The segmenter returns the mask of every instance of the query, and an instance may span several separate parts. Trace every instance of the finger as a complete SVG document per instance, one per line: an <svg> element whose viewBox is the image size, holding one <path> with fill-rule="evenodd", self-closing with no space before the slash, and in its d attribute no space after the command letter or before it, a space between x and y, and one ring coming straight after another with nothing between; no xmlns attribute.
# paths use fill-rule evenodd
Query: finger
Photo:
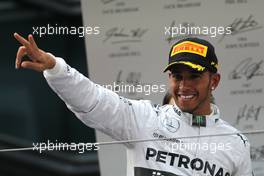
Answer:
<svg viewBox="0 0 264 176"><path fill-rule="evenodd" d="M16 59L16 67L17 69L20 68L22 58L26 53L26 47L25 46L21 46L21 48L20 46L17 52Z"/></svg>
<svg viewBox="0 0 264 176"><path fill-rule="evenodd" d="M35 62L28 61L24 61L23 63L22 61L21 67L34 70L39 72L43 71L43 67L42 64Z"/></svg>
<svg viewBox="0 0 264 176"><path fill-rule="evenodd" d="M28 35L28 40L30 43L34 48L34 49L38 49L38 47L32 35L30 35L32 34Z"/></svg>
<svg viewBox="0 0 264 176"><path fill-rule="evenodd" d="M14 33L14 36L18 42L25 46L25 47L30 48L30 43L24 38L18 34L16 33Z"/></svg>

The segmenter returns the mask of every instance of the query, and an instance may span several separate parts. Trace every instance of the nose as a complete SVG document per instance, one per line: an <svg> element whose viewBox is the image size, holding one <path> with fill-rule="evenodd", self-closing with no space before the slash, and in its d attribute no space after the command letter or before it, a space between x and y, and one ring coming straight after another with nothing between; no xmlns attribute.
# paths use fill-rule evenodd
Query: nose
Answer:
<svg viewBox="0 0 264 176"><path fill-rule="evenodd" d="M192 84L191 85L191 80L185 77L183 77L179 82L179 89L181 89L190 88Z"/></svg>

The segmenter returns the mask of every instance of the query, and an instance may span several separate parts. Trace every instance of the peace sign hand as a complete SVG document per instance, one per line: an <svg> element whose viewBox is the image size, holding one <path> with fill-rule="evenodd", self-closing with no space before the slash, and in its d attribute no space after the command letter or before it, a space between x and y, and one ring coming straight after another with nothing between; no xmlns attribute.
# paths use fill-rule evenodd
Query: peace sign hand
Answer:
<svg viewBox="0 0 264 176"><path fill-rule="evenodd" d="M18 42L22 44L24 46L20 46L17 52L16 59L16 65L15 63L16 69L17 69L21 67L24 68L31 69L36 71L41 72L47 69L50 69L54 67L56 62L53 57L48 54L44 51L38 48L38 47L32 35L28 35L28 40L27 40L18 34L14 32L14 36ZM22 58L27 55L29 57L30 61L22 61Z"/></svg>

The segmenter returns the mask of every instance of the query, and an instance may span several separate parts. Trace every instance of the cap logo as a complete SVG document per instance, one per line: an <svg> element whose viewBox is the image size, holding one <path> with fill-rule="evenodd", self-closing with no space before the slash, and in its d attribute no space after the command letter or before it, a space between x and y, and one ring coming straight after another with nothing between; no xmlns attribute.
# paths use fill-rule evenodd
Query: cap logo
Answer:
<svg viewBox="0 0 264 176"><path fill-rule="evenodd" d="M185 41L185 42L180 43L174 46L171 52L171 57L179 53L185 52L189 53L193 53L201 56L206 57L207 53L207 51L208 47L204 45L189 41Z"/></svg>

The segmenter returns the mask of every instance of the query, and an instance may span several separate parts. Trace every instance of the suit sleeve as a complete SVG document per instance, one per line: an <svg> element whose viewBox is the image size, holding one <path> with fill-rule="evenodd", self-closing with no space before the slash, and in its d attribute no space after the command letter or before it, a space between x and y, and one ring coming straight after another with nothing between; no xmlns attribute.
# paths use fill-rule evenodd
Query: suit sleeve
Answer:
<svg viewBox="0 0 264 176"><path fill-rule="evenodd" d="M243 135L244 140L245 140L242 145L241 148L242 146L241 152L241 156L238 162L237 170L235 174L232 176L253 176L252 165L250 155L250 143L249 143L247 138L244 136Z"/></svg>
<svg viewBox="0 0 264 176"><path fill-rule="evenodd" d="M119 96L116 93L94 83L86 77L73 68L71 68L62 58L54 57L56 61L56 64L54 68L50 70L45 70L43 74L49 85L53 90L65 103L68 108L86 125L101 131L117 140L125 140L139 138L139 129L142 129L145 124L152 125L149 123L156 123L152 116L156 114L153 110L151 103L148 101L129 100Z"/></svg>

